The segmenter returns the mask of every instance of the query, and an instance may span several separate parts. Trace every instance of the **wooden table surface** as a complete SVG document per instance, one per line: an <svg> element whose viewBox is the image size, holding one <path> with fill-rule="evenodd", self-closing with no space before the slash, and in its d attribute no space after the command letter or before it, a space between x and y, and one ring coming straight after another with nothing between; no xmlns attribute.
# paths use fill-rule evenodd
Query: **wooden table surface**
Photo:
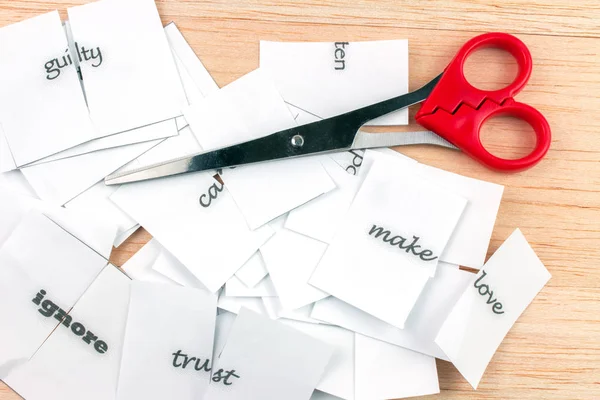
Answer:
<svg viewBox="0 0 600 400"><path fill-rule="evenodd" d="M518 174L504 175L488 171L465 156L448 150L422 147L405 148L400 151L422 162L466 175L500 183L506 187L490 247L490 255L517 226L522 230L553 277L511 330L495 355L477 391L473 391L451 364L438 362L442 392L438 399L600 399L600 118L600 3L596 0L512 0L410 1L388 0L316 0L268 2L264 0L158 0L157 4L164 23L175 21L218 84L222 86L258 67L259 40L304 41L342 41L408 38L410 50L410 88L415 89L441 71L463 42L477 34L490 31L503 31L518 35L530 49L535 63L530 83L517 98L539 109L547 118L553 130L552 147L545 160L533 169ZM497 154L523 154L533 142L527 125L500 119L489 122L485 130L485 143ZM469 79L481 87L508 84L515 71L514 62L499 51L483 51L468 64ZM88 2L84 0L0 0L0 27L54 9L59 9L65 19L67 7ZM146 232L140 231L113 253L113 262L120 266L150 238ZM12 400L19 397L4 386L0 386L0 400Z"/></svg>

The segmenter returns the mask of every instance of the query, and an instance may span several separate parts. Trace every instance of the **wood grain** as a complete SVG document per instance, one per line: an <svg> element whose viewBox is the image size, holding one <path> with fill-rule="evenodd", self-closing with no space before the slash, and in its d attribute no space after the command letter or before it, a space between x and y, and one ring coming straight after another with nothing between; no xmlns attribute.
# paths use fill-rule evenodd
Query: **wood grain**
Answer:
<svg viewBox="0 0 600 400"><path fill-rule="evenodd" d="M224 85L258 67L258 40L322 41L409 38L411 88L416 88L441 71L462 43L476 34L488 31L506 31L517 35L529 46L534 59L534 70L530 83L518 98L544 112L553 130L552 147L546 159L536 168L519 174L505 175L486 170L465 156L452 151L418 146L399 150L422 162L462 174L504 184L506 188L490 247L490 255L516 227L520 227L554 277L511 330L494 357L477 391L473 391L450 364L438 362L443 399L599 399L600 394L600 120L597 115L600 108L600 3L596 0L571 1L512 0L508 1L474 0L446 1L342 0L318 1L314 0L268 2L264 0L229 1L221 0L159 0L157 4L164 22L175 21L218 83ZM83 0L66 1L0 0L0 27L57 7L66 18L66 7L87 2ZM522 125L491 120L487 137L488 147L500 154L519 152L531 144ZM471 65L471 80L478 84L509 83L510 76L502 67L511 67L504 58L493 52L477 58ZM150 238L143 229L113 253L112 261L120 266ZM4 386L0 386L0 400L12 400L19 397ZM501 68L490 74L490 67Z"/></svg>

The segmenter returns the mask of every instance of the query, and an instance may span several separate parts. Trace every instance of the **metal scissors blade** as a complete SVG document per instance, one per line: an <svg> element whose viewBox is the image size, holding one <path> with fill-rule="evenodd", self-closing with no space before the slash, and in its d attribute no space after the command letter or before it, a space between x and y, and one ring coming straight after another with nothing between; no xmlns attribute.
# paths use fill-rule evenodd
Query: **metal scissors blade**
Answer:
<svg viewBox="0 0 600 400"><path fill-rule="evenodd" d="M386 134L387 133L370 134L360 131L361 127L370 120L423 101L427 98L441 77L440 74L426 85L415 91L343 114L312 123L284 130L259 138L231 146L176 159L129 171L110 175L104 180L107 185L121 184L170 176L191 172L210 170L268 161L344 150L379 147L388 147L407 144L414 144L416 136L412 135L413 143L409 132L404 139L400 133ZM432 132L422 134L416 134L426 138L424 143L433 143L449 147L449 143L431 139Z"/></svg>

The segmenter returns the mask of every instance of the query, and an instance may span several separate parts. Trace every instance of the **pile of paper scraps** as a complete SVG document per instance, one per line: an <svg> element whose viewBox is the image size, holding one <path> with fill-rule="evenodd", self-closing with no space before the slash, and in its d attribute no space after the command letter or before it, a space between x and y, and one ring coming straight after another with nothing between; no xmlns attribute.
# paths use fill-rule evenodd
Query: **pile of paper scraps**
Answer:
<svg viewBox="0 0 600 400"><path fill-rule="evenodd" d="M408 45L406 40L321 43L260 43L260 67L220 90L173 22L164 28L153 0L103 0L68 9L68 22L62 23L56 11L0 28L0 167L0 298L5 306L0 331L0 379L27 400L190 399L225 400L389 399L440 393L435 358L450 361L475 389L502 339L551 276L517 229L484 265L485 259L504 187L432 168L387 149L314 156L222 170L218 181L210 171L113 187L102 182L108 174L238 142L341 113L408 91ZM113 245L118 246L141 225L154 237L119 270L108 262ZM408 124L406 110L373 121L380 125ZM476 275L458 265L480 271Z"/></svg>

